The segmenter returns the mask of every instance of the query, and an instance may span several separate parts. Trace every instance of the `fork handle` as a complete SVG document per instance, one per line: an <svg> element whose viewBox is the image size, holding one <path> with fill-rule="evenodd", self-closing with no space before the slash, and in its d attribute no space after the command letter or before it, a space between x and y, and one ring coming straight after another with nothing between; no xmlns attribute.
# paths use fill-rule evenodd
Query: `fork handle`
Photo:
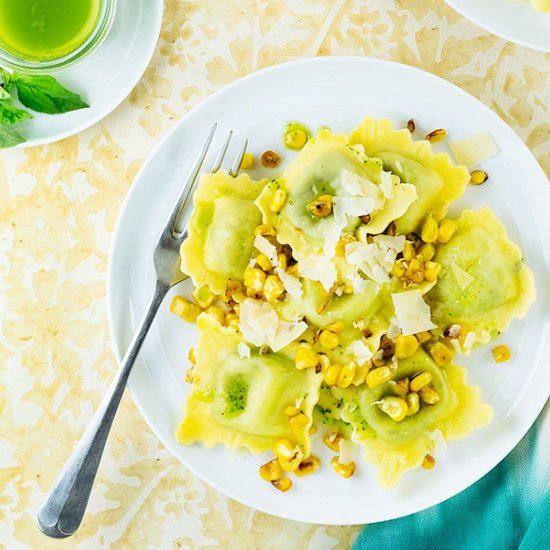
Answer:
<svg viewBox="0 0 550 550"><path fill-rule="evenodd" d="M81 524L108 435L111 427L133 365L158 309L169 288L157 282L156 289L146 312L123 359L120 369L87 428L44 501L38 513L38 525L43 533L54 538L65 538L75 533Z"/></svg>

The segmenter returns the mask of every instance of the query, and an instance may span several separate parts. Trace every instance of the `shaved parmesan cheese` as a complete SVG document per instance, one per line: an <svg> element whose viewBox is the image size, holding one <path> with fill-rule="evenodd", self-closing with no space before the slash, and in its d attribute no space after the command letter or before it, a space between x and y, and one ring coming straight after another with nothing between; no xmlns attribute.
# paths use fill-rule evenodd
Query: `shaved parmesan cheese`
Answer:
<svg viewBox="0 0 550 550"><path fill-rule="evenodd" d="M373 241L383 247L387 249L393 249L398 253L403 251L406 242L406 238L404 235L396 236L381 235L377 235L373 237Z"/></svg>
<svg viewBox="0 0 550 550"><path fill-rule="evenodd" d="M251 354L251 350L249 346L242 342L238 344L237 349L238 353L241 358L250 358Z"/></svg>
<svg viewBox="0 0 550 550"><path fill-rule="evenodd" d="M383 194L386 199L392 199L394 196L394 188L392 180L392 176L390 172L381 171L381 179L380 188Z"/></svg>
<svg viewBox="0 0 550 550"><path fill-rule="evenodd" d="M280 320L275 310L271 304L248 298L240 304L240 328L241 332L247 341L256 346L268 345L275 352L285 347L300 336L307 329L307 325L304 321L296 322L288 322Z"/></svg>
<svg viewBox="0 0 550 550"><path fill-rule="evenodd" d="M401 173L403 172L403 169L401 164L400 161L396 161L395 164L396 169Z"/></svg>
<svg viewBox="0 0 550 550"><path fill-rule="evenodd" d="M396 317L402 330L403 335L410 335L436 328L436 325L432 323L430 308L423 299L421 290L412 290L391 294L395 309Z"/></svg>
<svg viewBox="0 0 550 550"><path fill-rule="evenodd" d="M289 295L295 298L301 298L303 294L302 285L301 281L296 277L287 273L282 268L278 267L274 270L279 277L285 289Z"/></svg>
<svg viewBox="0 0 550 550"><path fill-rule="evenodd" d="M307 260L299 262L299 271L301 276L314 281L319 281L327 292L329 292L337 278L337 271L332 261L325 256L313 256L307 258Z"/></svg>
<svg viewBox="0 0 550 550"><path fill-rule="evenodd" d="M465 166L469 168L473 167L487 160L499 152L498 146L496 144L490 131L484 131L464 139L448 142L457 163Z"/></svg>
<svg viewBox="0 0 550 550"><path fill-rule="evenodd" d="M399 324L395 318L392 318L389 327L387 331L387 337L391 339L391 340L395 340L396 337L401 334L401 328Z"/></svg>
<svg viewBox="0 0 550 550"><path fill-rule="evenodd" d="M345 218L345 215L356 217L369 214L375 209L375 200L371 197L333 197L333 208L335 218Z"/></svg>
<svg viewBox="0 0 550 550"><path fill-rule="evenodd" d="M261 235L256 235L254 242L254 246L258 251L266 256L274 267L277 265L277 250L275 246L269 242L266 238Z"/></svg>
<svg viewBox="0 0 550 550"><path fill-rule="evenodd" d="M456 263L451 264L451 269L457 283L463 292L470 284L472 284L475 279L468 273L457 265Z"/></svg>
<svg viewBox="0 0 550 550"><path fill-rule="evenodd" d="M349 464L355 461L356 447L355 443L351 441L344 438L339 439L339 453L338 462L345 465Z"/></svg>
<svg viewBox="0 0 550 550"><path fill-rule="evenodd" d="M346 347L344 352L345 354L354 356L356 359L358 364L361 365L370 360L373 356L372 352L368 346L361 340L356 340Z"/></svg>

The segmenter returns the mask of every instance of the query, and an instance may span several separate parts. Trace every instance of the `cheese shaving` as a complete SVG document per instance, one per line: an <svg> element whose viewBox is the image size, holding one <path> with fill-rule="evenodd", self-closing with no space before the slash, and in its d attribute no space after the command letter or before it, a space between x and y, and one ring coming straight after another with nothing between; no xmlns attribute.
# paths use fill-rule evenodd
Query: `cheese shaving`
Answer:
<svg viewBox="0 0 550 550"><path fill-rule="evenodd" d="M242 342L238 344L237 349L238 353L241 358L250 358L251 356L251 348L246 344Z"/></svg>
<svg viewBox="0 0 550 550"><path fill-rule="evenodd" d="M299 262L299 269L301 276L314 281L319 281L327 292L329 292L337 278L337 271L331 259L324 256L315 256L311 257L308 257L307 260Z"/></svg>
<svg viewBox="0 0 550 550"><path fill-rule="evenodd" d="M282 321L271 304L248 298L240 304L240 328L241 332L247 341L256 346L268 345L275 352L285 347L300 336L307 329L307 325L304 321L294 322L290 322Z"/></svg>
<svg viewBox="0 0 550 550"><path fill-rule="evenodd" d="M421 290L411 290L408 291L391 294L395 309L396 317L402 330L403 335L410 335L436 328L436 325L432 323L430 308L423 299Z"/></svg>
<svg viewBox="0 0 550 550"><path fill-rule="evenodd" d="M277 266L277 250L275 246L269 242L266 238L261 235L257 235L254 240L254 246L258 251L266 256L274 267Z"/></svg>
<svg viewBox="0 0 550 550"><path fill-rule="evenodd" d="M285 289L289 295L295 298L302 298L303 293L302 286L300 279L294 276L289 274L279 267L274 270L279 277Z"/></svg>
<svg viewBox="0 0 550 550"><path fill-rule="evenodd" d="M475 279L471 275L461 268L455 263L451 264L451 269L457 283L463 292L467 287L474 282Z"/></svg>
<svg viewBox="0 0 550 550"><path fill-rule="evenodd" d="M373 357L373 354L369 347L361 340L356 340L347 346L344 352L345 354L354 356L356 359L358 364L362 365Z"/></svg>
<svg viewBox="0 0 550 550"><path fill-rule="evenodd" d="M473 167L487 160L499 152L498 147L490 131L484 131L463 139L449 142L449 146L456 160L457 164L466 166L468 168Z"/></svg>
<svg viewBox="0 0 550 550"><path fill-rule="evenodd" d="M390 172L381 171L381 179L380 188L383 194L386 199L390 199L394 198L394 188L392 180L392 176Z"/></svg>
<svg viewBox="0 0 550 550"><path fill-rule="evenodd" d="M339 453L338 462L345 465L349 464L355 461L356 447L355 443L351 441L344 438L341 438L339 442Z"/></svg>

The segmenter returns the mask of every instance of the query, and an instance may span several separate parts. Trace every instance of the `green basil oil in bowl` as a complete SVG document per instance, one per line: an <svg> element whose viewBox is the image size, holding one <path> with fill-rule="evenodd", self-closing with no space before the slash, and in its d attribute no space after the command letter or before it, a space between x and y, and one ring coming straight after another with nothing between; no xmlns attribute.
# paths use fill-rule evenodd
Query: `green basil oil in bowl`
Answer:
<svg viewBox="0 0 550 550"><path fill-rule="evenodd" d="M14 69L29 72L50 72L55 69L63 68L80 60L94 50L103 40L111 27L116 7L116 0L0 0L0 65Z"/></svg>

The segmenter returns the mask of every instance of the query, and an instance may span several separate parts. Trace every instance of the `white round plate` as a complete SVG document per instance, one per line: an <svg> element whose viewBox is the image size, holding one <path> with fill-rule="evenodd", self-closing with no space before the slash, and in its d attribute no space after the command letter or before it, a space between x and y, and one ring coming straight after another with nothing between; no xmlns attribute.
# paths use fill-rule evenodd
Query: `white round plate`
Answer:
<svg viewBox="0 0 550 550"><path fill-rule="evenodd" d="M503 38L521 45L546 52L550 52L550 13L545 13L538 11L526 0L444 0L457 11L481 27Z"/></svg>
<svg viewBox="0 0 550 550"><path fill-rule="evenodd" d="M129 94L144 72L154 52L160 31L164 6L162 0L118 0L115 17L111 30L105 40L94 52L77 64L51 74L69 89L80 94L91 107L58 115L49 115L33 112L34 119L18 125L17 130L28 140L17 147L27 147L48 144L71 136L86 129L102 119L115 109Z"/></svg>
<svg viewBox="0 0 550 550"><path fill-rule="evenodd" d="M269 457L227 452L223 447L181 446L174 439L174 430L182 416L189 385L184 382L188 349L196 343L196 328L169 313L170 298L176 293L189 293L188 283L174 289L162 305L136 364L128 386L139 410L166 447L190 470L223 493L254 508L289 519L324 524L353 524L377 522L406 515L439 503L471 485L491 469L520 441L544 405L550 390L550 371L542 359L550 355L550 340L546 336L548 330L550 226L550 187L542 170L520 139L500 118L467 93L434 75L400 64L366 58L326 57L279 65L245 77L211 96L184 118L160 144L135 179L120 216L111 250L107 293L110 328L118 358L123 355L152 294L154 283L152 252L161 227L213 122L219 122L215 151L229 128L235 131L235 149L246 137L255 156L270 148L283 152L285 164L297 154L281 150L283 126L290 120L300 120L314 130L325 124L335 131L349 132L367 115L391 117L401 127L412 116L417 121L418 137L436 128L446 127L450 138L462 138L482 130L490 130L502 152L482 165L491 177L482 187L469 187L453 213L467 206L476 208L490 205L507 227L510 238L521 246L535 275L539 294L526 320L514 321L503 339L511 348L513 360L496 366L488 346L456 361L469 368L469 381L483 388L483 396L496 410L493 424L449 445L447 456L433 471L418 470L407 474L393 490L382 489L377 483L374 468L357 456L357 474L347 480L337 476L328 464L330 453L320 442L324 429L315 434L314 454L321 456L322 468L312 476L296 479L290 492L282 494L260 479L257 468Z"/></svg>

